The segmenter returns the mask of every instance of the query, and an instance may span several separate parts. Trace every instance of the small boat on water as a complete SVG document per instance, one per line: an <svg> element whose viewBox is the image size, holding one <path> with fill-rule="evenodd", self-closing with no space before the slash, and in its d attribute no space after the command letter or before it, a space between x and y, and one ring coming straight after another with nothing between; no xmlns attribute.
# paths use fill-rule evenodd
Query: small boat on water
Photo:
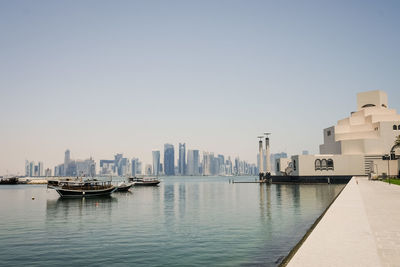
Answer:
<svg viewBox="0 0 400 267"><path fill-rule="evenodd" d="M127 183L123 182L119 184L118 183L117 190L115 191L120 192L126 192L136 183L132 182Z"/></svg>
<svg viewBox="0 0 400 267"><path fill-rule="evenodd" d="M4 178L0 178L0 184L5 184L12 185L17 184L19 180L18 179L17 177L12 177L6 178L2 177Z"/></svg>
<svg viewBox="0 0 400 267"><path fill-rule="evenodd" d="M61 197L83 197L100 196L104 196L109 195L117 189L117 187L111 184L111 181L100 181L96 179L90 179L86 180L78 179L68 179L64 180L48 180L48 188L55 189L59 193Z"/></svg>
<svg viewBox="0 0 400 267"><path fill-rule="evenodd" d="M161 181L156 178L148 177L139 178L135 177L130 177L129 180L129 182L134 182L135 184L135 186L157 186L160 182Z"/></svg>

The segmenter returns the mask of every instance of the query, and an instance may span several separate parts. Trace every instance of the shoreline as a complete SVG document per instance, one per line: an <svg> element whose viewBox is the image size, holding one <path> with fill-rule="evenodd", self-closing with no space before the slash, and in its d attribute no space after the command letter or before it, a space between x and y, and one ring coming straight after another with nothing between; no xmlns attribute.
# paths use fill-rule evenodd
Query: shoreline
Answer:
<svg viewBox="0 0 400 267"><path fill-rule="evenodd" d="M340 191L338 194L326 208L323 212L315 221L310 227L304 235L299 241L291 250L288 255L284 258L278 266L280 267L284 267L288 265L290 261L294 256L300 248L306 241L316 227L323 218L329 209L334 203L339 196L341 195L344 190L348 185L347 183Z"/></svg>
<svg viewBox="0 0 400 267"><path fill-rule="evenodd" d="M295 247L280 266L397 266L400 261L400 230L398 226L400 219L400 211L398 207L400 203L400 186L392 185L379 181L372 181L364 177L354 176L330 206L316 225Z"/></svg>

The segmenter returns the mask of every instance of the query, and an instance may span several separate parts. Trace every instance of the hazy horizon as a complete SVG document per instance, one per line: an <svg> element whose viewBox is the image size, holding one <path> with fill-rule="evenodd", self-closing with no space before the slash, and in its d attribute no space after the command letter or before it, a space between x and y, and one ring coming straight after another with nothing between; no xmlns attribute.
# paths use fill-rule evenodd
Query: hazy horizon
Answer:
<svg viewBox="0 0 400 267"><path fill-rule="evenodd" d="M218 153L255 163L258 149L257 136L266 131L271 132L271 152L285 152L299 155L304 149L316 154L323 140L322 129L333 125L356 109L356 93L379 89L388 93L389 108L400 109L400 50L399 20L400 1L289 1L285 2L257 1L0 1L0 78L0 174L24 172L24 161L43 161L46 168L63 162L64 151L69 148L73 159L83 159L93 156L95 160L113 158L114 153L122 153L127 157L138 157L145 163L151 163L151 150L156 149L162 151L165 143L177 144L186 142L186 148Z"/></svg>

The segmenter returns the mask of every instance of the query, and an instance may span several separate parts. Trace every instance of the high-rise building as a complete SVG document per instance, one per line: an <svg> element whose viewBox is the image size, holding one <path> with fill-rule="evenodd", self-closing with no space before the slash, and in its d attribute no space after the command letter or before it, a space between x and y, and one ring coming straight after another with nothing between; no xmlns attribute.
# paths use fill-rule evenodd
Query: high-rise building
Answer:
<svg viewBox="0 0 400 267"><path fill-rule="evenodd" d="M136 158L132 158L131 163L131 172L132 176L135 176L137 173L137 160Z"/></svg>
<svg viewBox="0 0 400 267"><path fill-rule="evenodd" d="M43 176L44 172L44 169L43 162L38 162L38 176Z"/></svg>
<svg viewBox="0 0 400 267"><path fill-rule="evenodd" d="M126 176L130 175L131 171L131 164L128 158L122 158L120 162L119 175L122 176Z"/></svg>
<svg viewBox="0 0 400 267"><path fill-rule="evenodd" d="M160 173L160 151L156 150L155 150L153 151L152 152L153 161L152 170L152 174L158 176Z"/></svg>
<svg viewBox="0 0 400 267"><path fill-rule="evenodd" d="M71 159L67 165L67 169L63 171L65 172L65 176L78 176L77 168L76 163L76 161L72 160Z"/></svg>
<svg viewBox="0 0 400 267"><path fill-rule="evenodd" d="M142 174L142 164L138 158L132 158L131 163L131 172L132 176L134 176L138 174Z"/></svg>
<svg viewBox="0 0 400 267"><path fill-rule="evenodd" d="M174 155L174 146L171 144L165 144L164 147L164 171L165 175L173 175L175 174Z"/></svg>
<svg viewBox="0 0 400 267"><path fill-rule="evenodd" d="M199 150L188 150L187 157L187 175L200 175L199 168L200 166Z"/></svg>
<svg viewBox="0 0 400 267"><path fill-rule="evenodd" d="M96 170L95 166L96 166L95 162L91 157L90 159L82 160L77 160L75 161L76 171L76 175L81 176L90 177L94 177L96 174Z"/></svg>
<svg viewBox="0 0 400 267"><path fill-rule="evenodd" d="M203 175L214 175L215 169L214 153L210 152L212 153L207 152L203 152L203 161L202 165L203 171Z"/></svg>
<svg viewBox="0 0 400 267"><path fill-rule="evenodd" d="M33 161L29 163L29 176L31 177L35 176L34 169L35 169L35 165Z"/></svg>
<svg viewBox="0 0 400 267"><path fill-rule="evenodd" d="M218 158L218 175L224 175L226 174L225 163L225 159L223 155L218 155L217 160Z"/></svg>
<svg viewBox="0 0 400 267"><path fill-rule="evenodd" d="M123 157L123 154L116 154L114 157L114 168L115 168L114 172L118 174L116 175L122 176L122 166L121 162Z"/></svg>
<svg viewBox="0 0 400 267"><path fill-rule="evenodd" d="M47 168L45 171L45 176L48 177L52 176L52 172L50 168Z"/></svg>
<svg viewBox="0 0 400 267"><path fill-rule="evenodd" d="M138 159L137 158L136 165L136 174L141 174L143 173L142 166L142 162Z"/></svg>
<svg viewBox="0 0 400 267"><path fill-rule="evenodd" d="M30 171L29 162L27 159L25 162L25 176L30 176Z"/></svg>
<svg viewBox="0 0 400 267"><path fill-rule="evenodd" d="M54 172L54 176L64 176L64 164L60 164L56 166L55 165Z"/></svg>
<svg viewBox="0 0 400 267"><path fill-rule="evenodd" d="M151 175L152 171L152 167L151 164L146 164L145 173L147 175Z"/></svg>
<svg viewBox="0 0 400 267"><path fill-rule="evenodd" d="M100 160L100 169L99 174L102 175L115 175L115 169L116 171L115 165L115 161L113 160Z"/></svg>
<svg viewBox="0 0 400 267"><path fill-rule="evenodd" d="M63 175L66 176L68 175L67 172L69 168L69 166L68 166L70 162L70 151L68 148L65 152L64 163L64 171Z"/></svg>
<svg viewBox="0 0 400 267"><path fill-rule="evenodd" d="M186 146L184 142L183 144L179 143L179 154L178 165L178 169L179 175L185 175L186 171Z"/></svg>
<svg viewBox="0 0 400 267"><path fill-rule="evenodd" d="M240 175L240 160L237 156L237 158L235 158L234 163L235 161L234 168L234 174L236 175Z"/></svg>
<svg viewBox="0 0 400 267"><path fill-rule="evenodd" d="M212 158L210 162L211 162L211 171L210 169L211 175L218 175L219 170L220 166L219 163L219 159L213 155L212 154Z"/></svg>
<svg viewBox="0 0 400 267"><path fill-rule="evenodd" d="M230 157L228 157L228 159L226 161L226 174L229 175L233 175L233 165Z"/></svg>

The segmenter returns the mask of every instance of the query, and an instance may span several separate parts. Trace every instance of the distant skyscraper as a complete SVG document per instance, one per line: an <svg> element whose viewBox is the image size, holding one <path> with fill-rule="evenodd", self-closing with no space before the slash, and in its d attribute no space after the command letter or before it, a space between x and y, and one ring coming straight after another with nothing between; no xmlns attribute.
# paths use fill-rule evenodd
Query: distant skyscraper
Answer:
<svg viewBox="0 0 400 267"><path fill-rule="evenodd" d="M70 151L68 148L65 152L64 163L64 171L63 175L66 176L67 176L68 166L70 162Z"/></svg>
<svg viewBox="0 0 400 267"><path fill-rule="evenodd" d="M203 161L202 165L203 169L203 175L211 175L215 174L215 168L214 153L204 152L203 153Z"/></svg>
<svg viewBox="0 0 400 267"><path fill-rule="evenodd" d="M25 162L25 176L30 176L30 173L29 162L27 159Z"/></svg>
<svg viewBox="0 0 400 267"><path fill-rule="evenodd" d="M136 164L136 174L142 174L142 162L139 161L139 159L137 159Z"/></svg>
<svg viewBox="0 0 400 267"><path fill-rule="evenodd" d="M48 177L52 176L52 172L51 169L47 168L45 171L45 176Z"/></svg>
<svg viewBox="0 0 400 267"><path fill-rule="evenodd" d="M302 153L302 155L309 155L309 151L307 150L303 150Z"/></svg>
<svg viewBox="0 0 400 267"><path fill-rule="evenodd" d="M34 167L34 176L39 176L38 165L37 165L35 166Z"/></svg>
<svg viewBox="0 0 400 267"><path fill-rule="evenodd" d="M165 175L172 175L176 174L174 172L175 167L174 162L174 146L171 144L165 144L164 147L164 171Z"/></svg>
<svg viewBox="0 0 400 267"><path fill-rule="evenodd" d="M118 175L122 176L126 176L130 175L131 171L131 164L128 158L122 158L120 164L120 174Z"/></svg>
<svg viewBox="0 0 400 267"><path fill-rule="evenodd" d="M76 171L76 175L81 176L90 177L94 177L96 174L96 166L95 162L91 157L90 159L82 160L77 160L75 161Z"/></svg>
<svg viewBox="0 0 400 267"><path fill-rule="evenodd" d="M187 175L199 175L200 160L199 155L199 150L188 150L187 157Z"/></svg>
<svg viewBox="0 0 400 267"><path fill-rule="evenodd" d="M178 171L180 175L185 175L186 171L186 148L185 143L181 144L180 142L179 145L179 152L178 167Z"/></svg>
<svg viewBox="0 0 400 267"><path fill-rule="evenodd" d="M29 176L32 177L36 174L34 174L35 165L33 161L29 163Z"/></svg>
<svg viewBox="0 0 400 267"><path fill-rule="evenodd" d="M44 172L44 169L43 162L39 162L38 165L38 176L43 176Z"/></svg>
<svg viewBox="0 0 400 267"><path fill-rule="evenodd" d="M131 163L131 172L132 176L135 176L137 173L137 160L136 158L132 158Z"/></svg>
<svg viewBox="0 0 400 267"><path fill-rule="evenodd" d="M147 175L151 175L152 171L152 166L150 164L146 164L145 173Z"/></svg>
<svg viewBox="0 0 400 267"><path fill-rule="evenodd" d="M153 163L152 170L152 174L158 176L160 173L160 151L156 150L154 151L152 151Z"/></svg>
<svg viewBox="0 0 400 267"><path fill-rule="evenodd" d="M123 171L122 170L122 162L123 154L116 154L114 157L114 165L115 169L114 171L118 174L116 175L122 176Z"/></svg>
<svg viewBox="0 0 400 267"><path fill-rule="evenodd" d="M61 164L57 165L54 169L54 176L64 176L64 164Z"/></svg>
<svg viewBox="0 0 400 267"><path fill-rule="evenodd" d="M225 165L225 159L223 155L218 155L218 175L224 175L226 174Z"/></svg>
<svg viewBox="0 0 400 267"><path fill-rule="evenodd" d="M115 173L115 161L113 160L100 160L100 169L99 174L102 175L114 175Z"/></svg>
<svg viewBox="0 0 400 267"><path fill-rule="evenodd" d="M228 175L232 175L233 173L233 165L230 157L229 156L227 161L226 159L226 174Z"/></svg>

